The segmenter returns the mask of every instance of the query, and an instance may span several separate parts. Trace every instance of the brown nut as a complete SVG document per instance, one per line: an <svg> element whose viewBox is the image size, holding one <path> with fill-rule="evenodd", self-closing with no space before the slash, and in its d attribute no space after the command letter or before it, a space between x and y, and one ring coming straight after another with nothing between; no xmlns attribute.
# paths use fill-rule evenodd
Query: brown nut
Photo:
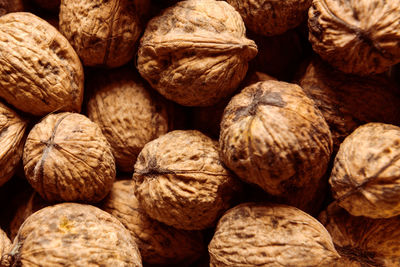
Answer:
<svg viewBox="0 0 400 267"><path fill-rule="evenodd" d="M24 10L24 7L23 0L0 0L0 16L2 16L8 13L22 11Z"/></svg>
<svg viewBox="0 0 400 267"><path fill-rule="evenodd" d="M245 37L245 28L241 17L230 5L223 1L207 0L189 0L179 2L172 7L164 10L162 14L154 18L148 23L144 34L141 39L138 54L137 66L140 73L150 84L166 98L186 106L211 106L234 91L245 76L248 66L247 62L257 54L257 49L255 43Z"/></svg>
<svg viewBox="0 0 400 267"><path fill-rule="evenodd" d="M111 188L115 177L115 164L110 145L102 133L100 127L81 114L63 112L63 113L49 115L33 127L27 138L24 149L23 160L25 175L32 187L47 201L72 201L97 202L104 198Z"/></svg>
<svg viewBox="0 0 400 267"><path fill-rule="evenodd" d="M2 256L9 252L9 250L11 246L11 242L6 233L1 229L0 230L0 258L1 260ZM1 265L1 261L0 263Z"/></svg>
<svg viewBox="0 0 400 267"><path fill-rule="evenodd" d="M296 208L284 205L260 203L244 203L227 211L219 221L214 235L208 247L210 255L210 266L239 266L243 267L258 266L316 266L330 266L339 256L333 245L332 240L328 232L316 219Z"/></svg>

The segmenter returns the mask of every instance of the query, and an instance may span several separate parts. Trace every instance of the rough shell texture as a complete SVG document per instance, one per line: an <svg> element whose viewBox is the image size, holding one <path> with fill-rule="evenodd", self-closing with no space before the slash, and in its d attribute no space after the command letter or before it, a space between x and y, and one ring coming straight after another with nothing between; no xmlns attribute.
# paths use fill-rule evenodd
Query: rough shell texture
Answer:
<svg viewBox="0 0 400 267"><path fill-rule="evenodd" d="M109 70L105 73L99 73L89 86L95 93L90 97L87 108L88 117L99 125L103 133L111 145L116 161L117 166L120 170L128 172L133 171L137 156L145 144L168 131L169 122L168 124L167 104L162 98L152 93L150 88L129 68Z"/></svg>
<svg viewBox="0 0 400 267"><path fill-rule="evenodd" d="M332 140L328 125L312 100L307 97L300 87L294 84L270 80L256 83L243 89L239 94L232 98L225 110L221 124L220 144L221 156L222 161L242 179L248 182L256 184L272 195L289 195L306 187L310 184L316 187L327 168L332 149Z"/></svg>
<svg viewBox="0 0 400 267"><path fill-rule="evenodd" d="M328 266L339 257L335 249L330 236L326 229L315 219L309 215L293 207L275 204L255 203L245 203L231 209L225 213L218 223L215 233L210 243L208 248L210 255L210 266L299 266Z"/></svg>
<svg viewBox="0 0 400 267"><path fill-rule="evenodd" d="M0 230L0 260L2 256L3 255L7 253L8 253L9 249L11 246L11 242L9 238L7 236L5 232L1 229Z"/></svg>
<svg viewBox="0 0 400 267"><path fill-rule="evenodd" d="M144 0L112 0L108 1L96 0L62 0L60 8L60 32L65 35L77 52L85 66L98 66L115 67L123 65L133 58L135 51L135 44L141 32L140 16L137 4Z"/></svg>
<svg viewBox="0 0 400 267"><path fill-rule="evenodd" d="M330 179L333 195L337 200L339 205L346 209L350 213L355 216L364 216L374 218L387 218L400 215L400 162L399 158L400 152L400 127L392 125L379 123L368 123L358 128L344 140L336 156Z"/></svg>
<svg viewBox="0 0 400 267"><path fill-rule="evenodd" d="M3 257L2 262L5 266L126 266L142 266L140 254L136 244L127 229L115 218L109 214L93 206L73 203L64 203L44 208L31 215L22 225L12 246L11 251L7 257Z"/></svg>
<svg viewBox="0 0 400 267"><path fill-rule="evenodd" d="M67 40L50 24L31 13L15 12L0 17L0 97L20 110L36 115L43 115L55 111L80 111L83 97L83 69L77 54Z"/></svg>
<svg viewBox="0 0 400 267"><path fill-rule="evenodd" d="M12 109L0 102L0 186L2 185L10 179L14 173L21 159L22 155L24 142L25 132L27 126L27 122L23 119L15 112Z"/></svg>
<svg viewBox="0 0 400 267"><path fill-rule="evenodd" d="M218 154L217 143L200 132L192 130L183 131L178 130L168 133L146 144L141 152L135 165L135 172L133 177L136 181L135 188L135 193L141 205L150 217L173 227L188 230L198 230L214 226L219 216L230 207L230 202L238 185L236 180L220 162Z"/></svg>
<svg viewBox="0 0 400 267"><path fill-rule="evenodd" d="M337 68L344 72L365 75L384 72L390 66L400 62L400 51L399 47L400 41L400 6L398 0L352 0L348 1L340 0L314 0L312 6L309 11L309 38L314 50L324 59Z"/></svg>
<svg viewBox="0 0 400 267"><path fill-rule="evenodd" d="M378 76L362 77L351 75L347 75L341 72L335 70L325 63L320 60L315 58L309 64L299 83L308 96L314 100L330 127L334 145L334 151L337 151L344 138L356 129L360 125L370 122L381 122L395 124L400 124L400 98L399 91L393 83L383 76Z"/></svg>
<svg viewBox="0 0 400 267"><path fill-rule="evenodd" d="M8 13L13 12L23 11L24 9L24 5L22 0L0 0L0 16L4 15Z"/></svg>
<svg viewBox="0 0 400 267"><path fill-rule="evenodd" d="M25 175L32 186L46 201L73 201L96 202L104 198L111 188L115 177L115 164L110 145L102 133L100 128L86 117L80 114L64 112L47 116L39 123L34 126L27 138L24 149L23 160Z"/></svg>
<svg viewBox="0 0 400 267"><path fill-rule="evenodd" d="M345 266L354 267L379 266L385 267L394 266L400 266L400 217L395 217L388 219L372 219L360 216L356 217L352 216L343 209L333 204L320 214L319 219L329 232L331 236L336 249L339 253L341 258L335 261L334 267L340 267Z"/></svg>
<svg viewBox="0 0 400 267"><path fill-rule="evenodd" d="M207 106L215 104L220 100L233 92L245 76L248 66L247 62L255 56L257 52L256 44L245 37L245 28L241 17L230 5L223 1L207 0L190 0L179 2L172 7L165 10L161 15L154 18L149 22L140 43L138 54L138 69L142 76L156 89L167 98L185 106Z"/></svg>
<svg viewBox="0 0 400 267"><path fill-rule="evenodd" d="M122 180L114 183L112 190L102 205L102 209L108 212L120 220L131 233L135 241L139 248L143 262L154 264L179 264L179 266L193 262L201 255L205 247L201 233L196 231L192 231L179 230L161 223L150 218L141 207L134 193L134 180Z"/></svg>
<svg viewBox="0 0 400 267"><path fill-rule="evenodd" d="M230 4L239 12L243 19L247 28L252 31L259 34L270 36L281 34L290 29L297 27L301 22L307 18L307 12L313 0L287 0L283 1L269 0L226 0Z"/></svg>

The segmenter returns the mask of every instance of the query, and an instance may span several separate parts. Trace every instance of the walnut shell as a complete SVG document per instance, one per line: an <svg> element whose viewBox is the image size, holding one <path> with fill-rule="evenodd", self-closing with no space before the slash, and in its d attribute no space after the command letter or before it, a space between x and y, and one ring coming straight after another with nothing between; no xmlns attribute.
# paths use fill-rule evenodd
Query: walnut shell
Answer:
<svg viewBox="0 0 400 267"><path fill-rule="evenodd" d="M269 81L259 82L245 88L237 95L233 97L224 112L221 124L221 132L219 141L222 161L244 181L256 184L272 195L281 196L289 195L311 185L317 187L321 178L326 171L332 150L332 140L328 125L312 100L308 98L298 85L270 80Z"/></svg>
<svg viewBox="0 0 400 267"><path fill-rule="evenodd" d="M6 233L1 229L0 230L0 260L3 254L4 255L9 252L9 250L11 246L11 242ZM1 261L0 263L1 265Z"/></svg>
<svg viewBox="0 0 400 267"><path fill-rule="evenodd" d="M204 245L201 232L180 230L174 228L161 223L150 218L141 207L134 193L134 180L121 180L114 183L110 193L102 205L102 209L108 212L121 221L130 232L139 248L143 261L152 264L179 264L179 266L193 262L200 256L204 250Z"/></svg>
<svg viewBox="0 0 400 267"><path fill-rule="evenodd" d="M400 217L395 217L388 219L372 219L364 217L356 217L352 216L343 209L333 204L320 214L319 219L329 232L331 236L336 249L339 253L341 257L331 266L340 267L344 266L355 267L378 266L384 267L400 266Z"/></svg>
<svg viewBox="0 0 400 267"><path fill-rule="evenodd" d="M22 0L0 0L0 16L2 16L8 13L22 11L24 10L24 5Z"/></svg>
<svg viewBox="0 0 400 267"><path fill-rule="evenodd" d="M42 19L30 13L18 12L6 14L0 18L0 64L0 96L18 109L34 115L43 115L56 111L80 111L83 98L83 68L75 51L64 37L52 26Z"/></svg>
<svg viewBox="0 0 400 267"><path fill-rule="evenodd" d="M400 6L398 0L377 0L373 1L367 0L350 1L334 0L314 0L309 12L309 39L315 52L335 67L344 72L365 75L380 73L384 72L391 66L400 62L400 51L399 47L400 41Z"/></svg>
<svg viewBox="0 0 400 267"><path fill-rule="evenodd" d="M27 125L27 121L21 118L17 113L7 106L0 102L0 186L9 180L13 175L22 157L25 133Z"/></svg>
<svg viewBox="0 0 400 267"><path fill-rule="evenodd" d="M284 205L260 203L243 203L227 211L219 221L214 235L208 247L210 255L210 266L249 266L328 266L339 258L328 232L316 219L296 208Z"/></svg>
<svg viewBox="0 0 400 267"><path fill-rule="evenodd" d="M245 76L248 66L247 62L257 54L257 49L255 43L245 37L245 28L241 17L230 5L223 1L207 0L190 0L179 2L173 6L163 11L161 15L154 17L148 24L139 45L137 65L140 74L158 91L166 98L186 106L211 106L234 91Z"/></svg>
<svg viewBox="0 0 400 267"><path fill-rule="evenodd" d="M117 266L142 266L140 253L135 243L128 230L115 218L106 212L99 209L93 206L74 203L63 203L44 208L31 215L22 225L14 241L11 251L7 256L3 256L2 263L6 266Z"/></svg>
<svg viewBox="0 0 400 267"><path fill-rule="evenodd" d="M32 187L47 201L73 201L96 202L104 198L111 188L115 177L115 164L110 145L103 135L99 126L80 114L63 112L63 113L49 115L33 127L27 138L24 149L23 160L25 175Z"/></svg>
<svg viewBox="0 0 400 267"><path fill-rule="evenodd" d="M85 66L94 66L117 67L123 65L132 59L135 53L135 44L141 32L140 15L138 12L141 8L136 6L141 0L112 0L108 1L96 0L62 0L60 8L60 32L66 36L76 51Z"/></svg>
<svg viewBox="0 0 400 267"><path fill-rule="evenodd" d="M87 108L88 117L99 125L111 146L116 162L118 168L123 171L129 172L133 171L137 156L145 144L168 131L169 121L167 111L168 105L162 98L157 96L150 91L148 86L142 81L140 76L136 75L130 68L122 68L124 69L109 70L105 73L99 73L89 86L95 93L90 97Z"/></svg>
<svg viewBox="0 0 400 267"><path fill-rule="evenodd" d="M135 187L135 194L140 204L150 217L178 229L193 230L199 230L214 226L219 216L230 207L230 202L239 183L220 162L218 152L217 143L200 132L193 130L177 130L168 133L146 144L138 157L133 178L136 182Z"/></svg>

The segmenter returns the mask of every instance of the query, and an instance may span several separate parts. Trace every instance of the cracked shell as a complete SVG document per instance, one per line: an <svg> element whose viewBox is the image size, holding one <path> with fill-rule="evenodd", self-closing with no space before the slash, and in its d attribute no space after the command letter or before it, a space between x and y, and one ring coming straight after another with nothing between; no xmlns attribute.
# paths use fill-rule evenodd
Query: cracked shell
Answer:
<svg viewBox="0 0 400 267"><path fill-rule="evenodd" d="M214 235L208 247L211 267L234 266L248 267L253 266L308 266L330 266L339 256L333 245L332 240L327 230L316 219L296 208L284 205L260 203L243 203L227 211L219 221Z"/></svg>
<svg viewBox="0 0 400 267"><path fill-rule="evenodd" d="M168 133L146 144L138 156L133 177L135 181L135 194L140 204L149 216L154 219L179 229L192 230L199 230L214 226L218 218L225 210L229 208L234 194L238 189L238 182L219 160L217 142L195 130L177 130Z"/></svg>
<svg viewBox="0 0 400 267"><path fill-rule="evenodd" d="M0 16L4 15L8 13L15 12L23 11L24 9L24 5L22 0L0 0Z"/></svg>
<svg viewBox="0 0 400 267"><path fill-rule="evenodd" d="M242 19L232 6L223 1L207 0L191 0L179 2L173 6L164 10L162 14L152 19L148 24L139 45L137 66L140 73L153 87L168 99L185 106L211 106L234 91L245 76L248 68L248 61L255 57L257 50L255 43L245 37L245 27Z"/></svg>
<svg viewBox="0 0 400 267"><path fill-rule="evenodd" d="M400 6L398 0L354 0L350 1L336 0L314 0L309 12L309 18L308 22L309 30L309 39L315 52L336 68L344 72L365 75L381 73L387 70L390 66L394 65L400 61L400 51L399 47L400 41Z"/></svg>
<svg viewBox="0 0 400 267"><path fill-rule="evenodd" d="M29 134L26 141L23 154L23 162L26 178L35 190L40 194L42 198L50 202L55 201L72 201L97 202L104 198L111 188L115 178L115 164L111 149L99 126L81 114L65 112L46 116L42 121L35 125Z"/></svg>
<svg viewBox="0 0 400 267"><path fill-rule="evenodd" d="M83 204L71 203L63 203L56 205L47 207L40 210L28 217L21 227L8 255L2 259L2 266L79 266L114 266L116 267L129 266L142 267L140 253L128 230L115 218L106 212L93 206Z"/></svg>
<svg viewBox="0 0 400 267"><path fill-rule="evenodd" d="M0 258L1 260L2 256L9 252L9 250L11 246L11 242L6 233L1 229L0 230ZM1 261L0 263L1 265Z"/></svg>

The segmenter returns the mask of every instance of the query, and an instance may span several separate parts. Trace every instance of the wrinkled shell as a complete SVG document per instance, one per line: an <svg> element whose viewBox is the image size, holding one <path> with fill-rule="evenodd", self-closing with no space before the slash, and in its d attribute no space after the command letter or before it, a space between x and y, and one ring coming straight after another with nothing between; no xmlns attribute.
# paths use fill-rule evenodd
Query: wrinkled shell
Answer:
<svg viewBox="0 0 400 267"><path fill-rule="evenodd" d="M370 122L382 122L394 124L400 124L400 96L398 90L395 85L386 78L380 76L362 77L344 74L335 70L320 60L315 59L310 62L305 73L299 83L309 97L314 100L330 127L332 134L334 146L334 151L337 151L344 138L356 129L360 125Z"/></svg>
<svg viewBox="0 0 400 267"><path fill-rule="evenodd" d="M0 16L2 16L8 13L22 11L24 10L24 5L22 0L0 0Z"/></svg>
<svg viewBox="0 0 400 267"><path fill-rule="evenodd" d="M34 0L34 2L40 6L42 8L49 10L54 10L58 8L59 8L61 0Z"/></svg>
<svg viewBox="0 0 400 267"><path fill-rule="evenodd" d="M227 0L227 2L233 6L241 15L248 29L256 33L267 36L271 36L281 34L290 29L297 27L301 22L307 18L307 12L313 0L286 0L282 1L270 0Z"/></svg>
<svg viewBox="0 0 400 267"><path fill-rule="evenodd" d="M210 266L239 266L243 267L258 266L305 266L309 267L314 266L328 266L339 257L335 249L330 236L326 229L315 219L309 215L293 207L275 204L251 203L245 203L231 209L225 213L218 223L215 233L210 243L208 248L210 255Z"/></svg>
<svg viewBox="0 0 400 267"><path fill-rule="evenodd" d="M0 97L20 110L36 115L43 115L56 111L80 111L83 97L83 69L77 54L65 38L52 26L42 19L30 13L18 12L8 14L0 17L0 56L0 92Z"/></svg>
<svg viewBox="0 0 400 267"><path fill-rule="evenodd" d="M309 38L314 50L324 59L337 68L344 72L362 75L366 75L385 72L390 66L400 62L400 51L399 47L400 41L400 6L398 0L353 0L349 1L337 0L314 0L312 6L309 11Z"/></svg>
<svg viewBox="0 0 400 267"><path fill-rule="evenodd" d="M219 216L230 207L230 202L237 187L237 182L219 160L217 143L200 132L192 130L183 131L177 130L168 133L148 143L139 154L135 167L135 172L133 178L136 182L135 187L135 194L140 204L149 216L161 222L179 229L198 230L214 226Z"/></svg>
<svg viewBox="0 0 400 267"><path fill-rule="evenodd" d="M357 267L376 266L385 267L400 266L400 217L395 217L388 219L372 219L364 217L356 217L352 216L343 209L333 204L320 214L319 219L329 232L331 236L336 249L339 253L341 258L335 261L334 267L341 267L345 266L352 267Z"/></svg>
<svg viewBox="0 0 400 267"><path fill-rule="evenodd" d="M364 216L374 218L387 218L400 215L400 162L399 158L400 150L400 127L392 125L379 123L369 123L356 129L352 134L347 137L341 145L334 162L334 167L331 174L330 181L334 197L338 200L338 204L344 208L350 213L355 216Z"/></svg>
<svg viewBox="0 0 400 267"><path fill-rule="evenodd" d="M116 67L121 66L131 60L135 52L135 44L141 32L141 28L139 15L140 8L137 7L137 3L144 0L112 0L108 1L96 0L62 0L60 8L60 32L64 34L73 46L85 66L97 66Z"/></svg>
<svg viewBox="0 0 400 267"><path fill-rule="evenodd" d="M31 215L22 225L12 246L12 251L8 257L2 260L3 265L6 259L9 264L4 266L119 266L142 266L140 254L136 244L127 229L115 218L109 214L93 206L73 203L64 203L44 208Z"/></svg>
<svg viewBox="0 0 400 267"><path fill-rule="evenodd" d="M11 246L11 242L9 238L7 236L5 232L1 229L0 230L0 260L2 256L3 255L7 253L8 253L9 249Z"/></svg>
<svg viewBox="0 0 400 267"><path fill-rule="evenodd" d="M144 34L140 42L138 54L138 69L142 76L157 90L165 97L182 105L189 106L209 106L215 104L220 100L233 92L245 76L248 66L247 62L257 54L257 49L255 43L245 37L245 28L241 17L230 5L223 1L207 0L190 0L179 2L172 7L165 10L161 15L154 18L148 23Z"/></svg>
<svg viewBox="0 0 400 267"><path fill-rule="evenodd" d="M24 149L23 160L25 175L32 186L46 201L73 201L96 202L104 198L111 188L115 177L115 164L110 145L101 132L100 127L81 114L71 113L50 114L33 127L27 138Z"/></svg>
<svg viewBox="0 0 400 267"><path fill-rule="evenodd" d="M25 131L27 126L27 122L23 119L15 112L7 106L0 102L0 186L2 185L10 179L14 173L21 159L23 150Z"/></svg>
<svg viewBox="0 0 400 267"><path fill-rule="evenodd" d="M123 180L115 182L109 195L105 200L102 209L108 212L120 220L131 233L135 241L139 248L143 262L154 264L178 264L191 263L201 255L204 250L204 246L201 233L196 231L192 231L179 230L161 223L150 218L140 206L138 201L134 193L134 180Z"/></svg>
<svg viewBox="0 0 400 267"><path fill-rule="evenodd" d="M270 80L256 83L243 89L239 94L232 98L225 110L221 124L220 144L221 156L222 161L242 179L248 182L256 184L272 195L282 196L289 195L311 185L316 188L322 176L326 171L332 150L332 141L329 128L321 114L315 106L313 101L306 96L300 87L294 84ZM306 192L310 195L314 192Z"/></svg>
<svg viewBox="0 0 400 267"><path fill-rule="evenodd" d="M108 70L107 73L99 73L90 85L94 93L89 100L87 110L88 117L99 125L103 133L111 145L116 161L117 166L121 171L131 172L133 171L137 156L145 144L168 131L168 122L167 105L164 100L152 93L139 76L134 73L131 69L117 69L115 70Z"/></svg>

